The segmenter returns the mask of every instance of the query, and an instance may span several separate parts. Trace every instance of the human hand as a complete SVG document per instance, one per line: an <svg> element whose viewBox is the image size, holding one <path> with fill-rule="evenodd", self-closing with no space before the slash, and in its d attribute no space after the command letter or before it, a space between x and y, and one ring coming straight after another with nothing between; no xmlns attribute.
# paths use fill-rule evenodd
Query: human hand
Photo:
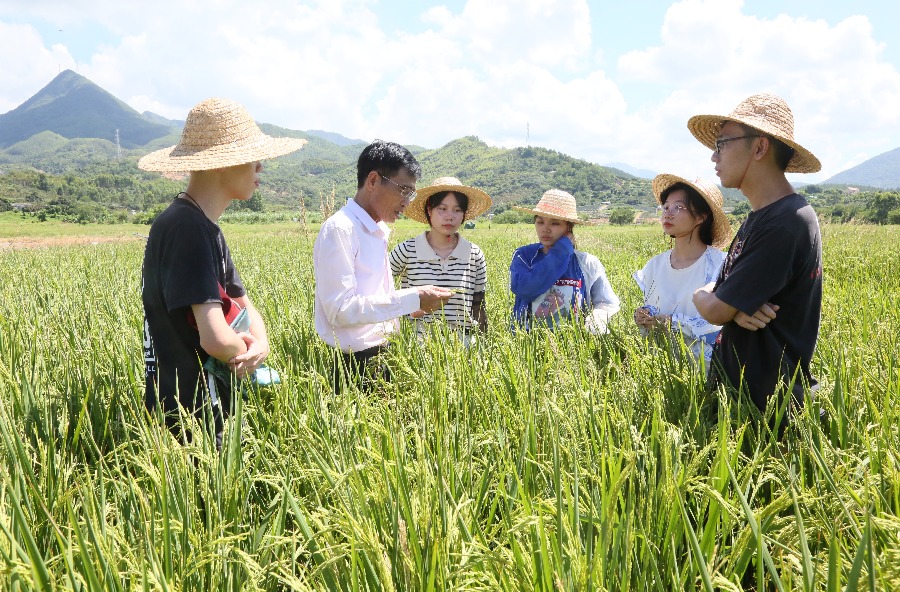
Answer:
<svg viewBox="0 0 900 592"><path fill-rule="evenodd" d="M776 317L776 312L780 307L777 305L767 302L751 316L739 311L735 315L733 320L741 327L751 331L755 331L766 327L768 323Z"/></svg>
<svg viewBox="0 0 900 592"><path fill-rule="evenodd" d="M244 342L247 349L244 353L234 357L228 363L229 369L239 378L243 378L252 374L263 364L269 352L267 343L260 340L251 334L242 332L237 334Z"/></svg>
<svg viewBox="0 0 900 592"><path fill-rule="evenodd" d="M417 287L420 300L420 310L423 314L433 312L442 308L443 306L455 293L447 289L431 285Z"/></svg>
<svg viewBox="0 0 900 592"><path fill-rule="evenodd" d="M651 316L647 308L642 307L635 309L634 315L634 319L636 324L649 330L651 328L650 324L650 320Z"/></svg>

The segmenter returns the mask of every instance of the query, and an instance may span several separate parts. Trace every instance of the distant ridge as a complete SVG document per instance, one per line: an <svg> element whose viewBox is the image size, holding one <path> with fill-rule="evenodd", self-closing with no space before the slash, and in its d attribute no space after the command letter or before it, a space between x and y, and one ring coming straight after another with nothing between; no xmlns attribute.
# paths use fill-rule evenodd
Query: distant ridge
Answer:
<svg viewBox="0 0 900 592"><path fill-rule="evenodd" d="M176 120L165 118L165 117L149 111L145 111L141 114L146 118L157 123L161 123L167 125L183 129L185 124L185 120Z"/></svg>
<svg viewBox="0 0 900 592"><path fill-rule="evenodd" d="M621 171L637 177L651 180L658 174L653 171L646 169L637 168L624 163L616 162L612 162L604 165L603 166L617 169Z"/></svg>
<svg viewBox="0 0 900 592"><path fill-rule="evenodd" d="M900 148L896 148L890 151L881 154L867 160L860 164L841 172L822 182L821 184L864 185L888 189L900 188Z"/></svg>
<svg viewBox="0 0 900 592"><path fill-rule="evenodd" d="M134 148L171 133L171 126L148 120L125 103L86 78L69 69L62 72L41 90L16 108L0 116L0 148L5 148L45 131L50 131L67 139L82 138L98 138L115 142L115 130L119 129L121 146L125 148Z"/></svg>
<svg viewBox="0 0 900 592"><path fill-rule="evenodd" d="M320 137L340 146L345 146L357 144L367 144L370 142L360 139L354 139L348 138L338 133L321 130L307 130L306 133L312 135Z"/></svg>

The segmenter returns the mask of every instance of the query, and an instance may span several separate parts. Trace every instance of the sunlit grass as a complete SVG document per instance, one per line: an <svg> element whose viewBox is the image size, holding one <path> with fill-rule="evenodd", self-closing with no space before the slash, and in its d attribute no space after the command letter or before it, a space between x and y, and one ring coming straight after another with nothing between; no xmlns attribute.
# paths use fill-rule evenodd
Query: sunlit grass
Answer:
<svg viewBox="0 0 900 592"><path fill-rule="evenodd" d="M396 379L370 394L330 392L328 353L313 331L312 240L293 225L224 227L244 283L267 322L272 346L271 364L281 372L283 384L251 396L238 411L222 455L203 438L184 448L144 417L139 282L142 242L0 253L0 589L209 589L435 590L661 590L684 589L885 590L900 587L900 228L825 226L825 307L814 371L823 386L782 443L776 443L746 404L732 403L725 393L706 394L698 372L673 358L646 352L629 317L641 295L629 275L666 244L654 229L578 229L579 248L599 255L623 304L609 337L600 340L578 330L512 336L508 331L507 268L513 248L534 240L528 225L467 232L488 256L490 333L468 352L450 335L437 332L420 344L409 331L399 337L388 360ZM413 236L421 227L401 222L391 243Z"/></svg>

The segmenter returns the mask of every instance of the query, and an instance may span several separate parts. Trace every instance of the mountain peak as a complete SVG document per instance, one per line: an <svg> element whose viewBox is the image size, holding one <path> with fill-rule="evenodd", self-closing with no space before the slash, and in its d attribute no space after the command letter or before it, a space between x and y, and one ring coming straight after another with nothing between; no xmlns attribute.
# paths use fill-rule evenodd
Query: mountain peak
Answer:
<svg viewBox="0 0 900 592"><path fill-rule="evenodd" d="M126 148L133 148L170 133L170 127L146 119L125 103L88 79L71 70L67 70L60 73L43 88L16 108L0 116L0 148L4 148L45 131L51 131L67 139L82 138L98 138L115 141L116 129L120 132L120 144Z"/></svg>

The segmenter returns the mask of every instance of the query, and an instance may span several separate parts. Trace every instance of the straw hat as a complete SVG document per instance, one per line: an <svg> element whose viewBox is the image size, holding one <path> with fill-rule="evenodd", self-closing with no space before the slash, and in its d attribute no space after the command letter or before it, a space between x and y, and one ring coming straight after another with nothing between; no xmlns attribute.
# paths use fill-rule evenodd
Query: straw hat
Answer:
<svg viewBox="0 0 900 592"><path fill-rule="evenodd" d="M658 203L662 206L661 195L666 189L676 184L682 183L695 189L705 200L711 208L714 220L713 229L713 247L720 249L727 247L732 238L732 227L722 208L724 199L717 185L707 180L698 178L692 182L678 176L670 174L660 174L653 179L652 190Z"/></svg>
<svg viewBox="0 0 900 592"><path fill-rule="evenodd" d="M199 103L188 114L180 141L177 145L153 152L142 157L138 163L139 168L150 171L167 172L199 171L233 166L284 155L301 148L308 140L292 138L274 138L262 133L244 107L235 101L219 98L210 98Z"/></svg>
<svg viewBox="0 0 900 592"><path fill-rule="evenodd" d="M426 213L426 205L429 197L443 191L450 191L465 194L468 198L468 208L463 220L467 220L478 217L491 207L492 201L485 191L464 185L455 177L442 177L434 180L432 185L417 191L416 199L403 211L405 216L421 223L428 224Z"/></svg>
<svg viewBox="0 0 900 592"><path fill-rule="evenodd" d="M535 215L563 220L576 224L593 225L589 222L586 222L579 219L577 214L575 198L570 194L561 190L555 189L551 189L544 193L535 209L529 209L517 206L511 206L518 210L534 214Z"/></svg>
<svg viewBox="0 0 900 592"><path fill-rule="evenodd" d="M690 118L687 125L693 136L710 149L715 149L715 141L723 123L729 121L738 122L775 137L793 148L795 152L785 172L808 173L818 172L821 168L821 163L813 154L794 140L794 124L792 112L785 101L776 95L764 93L751 96L745 100L727 116L715 115L698 115Z"/></svg>

